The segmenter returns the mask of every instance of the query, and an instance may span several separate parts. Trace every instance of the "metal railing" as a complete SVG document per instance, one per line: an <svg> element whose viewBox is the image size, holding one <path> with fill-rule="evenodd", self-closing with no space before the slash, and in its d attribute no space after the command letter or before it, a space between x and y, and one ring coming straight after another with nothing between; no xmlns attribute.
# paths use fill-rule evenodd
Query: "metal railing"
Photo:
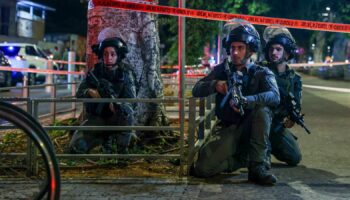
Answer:
<svg viewBox="0 0 350 200"><path fill-rule="evenodd" d="M146 103L178 103L184 105L183 111L178 109L180 122L180 127L170 126L110 126L106 127L96 126L44 126L44 130L114 130L118 131L123 130L148 131L179 131L180 133L179 143L180 147L180 153L176 154L104 154L57 154L57 158L69 158L73 159L88 158L151 158L155 159L159 158L163 159L168 158L176 158L180 159L180 166L179 175L182 175L185 162L189 168L193 162L194 156L207 135L211 132L215 121L214 108L214 95L206 98L198 98L180 99L173 97L162 99L114 99L88 99L66 98L57 98L56 95L57 87L61 84L44 84L46 85L30 86L25 86L21 88L27 91L25 98L5 98L6 101L24 102L26 105L26 111L36 118L39 118L39 104L46 103L50 103L50 114L54 123L57 114L56 105L58 103L67 103L71 102L73 104L71 111L77 111L76 103L119 102ZM27 175L33 175L37 174L38 167L37 155L32 142L28 140L26 153L1 153L2 156L13 156L26 157L27 169ZM51 93L50 98L30 98L30 88L51 87ZM185 157L185 133L184 129L185 121L185 110L188 114L188 157ZM9 128L13 129L13 126L0 126L1 129ZM73 86L72 91L72 95L75 94L75 87ZM72 83L71 84L76 85L76 83Z"/></svg>
<svg viewBox="0 0 350 200"><path fill-rule="evenodd" d="M20 96L18 97L8 97L8 99L20 99L33 98L34 94L32 94L32 91L36 89L45 88L45 92L44 90L43 93L49 93L49 98L58 98L57 93L58 89L63 87L68 88L68 85L71 92L71 95L58 97L61 98L71 98L75 97L77 86L79 82L56 83L43 84L37 85L28 85L28 81L26 76L24 76L22 86L12 87L8 87L0 88L0 92L4 91L15 90L21 91ZM39 118L46 117L51 117L51 121L54 122L56 119L56 115L58 112L56 108L56 102L52 102L50 105L50 109L49 113L39 116ZM28 109L27 101L18 101L18 103L14 103L18 106L31 113ZM73 112L77 110L77 106L76 103L72 103L72 105L70 109L64 110L59 111L59 113Z"/></svg>
<svg viewBox="0 0 350 200"><path fill-rule="evenodd" d="M53 130L99 130L103 131L108 130L113 130L117 131L124 130L147 131L179 131L180 133L179 143L180 147L180 153L176 154L102 154L57 154L57 158L70 158L72 159L89 158L154 158L152 159L177 158L180 160L180 166L179 175L183 175L185 161L184 154L184 115L180 119L179 126L78 126L43 126L44 129L48 131ZM80 102L83 103L87 103L128 102L137 103L135 102L148 103L164 103L169 102L184 103L184 99L173 98L159 99L88 99L68 99L46 98L42 99L38 98L27 99L17 99L6 98L6 101L16 100L17 101L27 101L28 111L34 118L38 118L39 104L48 102L63 103L71 102L76 103ZM31 142L28 139L27 149L27 153L1 153L1 156L15 156L26 157L27 171L27 175L38 175L38 163L37 154ZM11 126L0 126L1 129L14 129L17 127Z"/></svg>
<svg viewBox="0 0 350 200"><path fill-rule="evenodd" d="M188 159L187 157L188 173L191 166L194 161L195 155L205 140L207 136L211 134L215 125L216 121L215 112L215 97L216 96L212 95L205 98L195 98L193 97L189 99L189 117L188 125L189 123L188 130ZM196 108L199 103L198 118L197 115L197 110Z"/></svg>
<svg viewBox="0 0 350 200"><path fill-rule="evenodd" d="M179 143L180 147L180 153L174 154L57 154L58 158L80 159L83 158L135 158L158 159L178 158L180 161L180 166L179 175L184 174L184 165L187 164L187 171L193 162L194 155L204 140L206 135L210 133L213 127L213 122L215 119L213 101L213 96L199 99L198 98L182 99L175 98L157 99L113 99L68 99L46 98L42 99L38 98L20 98L7 98L6 101L27 101L28 112L37 119L39 106L42 103L52 102L59 103L64 103L71 102L75 103L82 102L90 103L123 102L130 102L134 103L138 102L147 103L155 103L180 102L185 103L187 100L189 104L188 119L188 157L185 157L185 133L184 128L185 124L185 120L184 116L180 118L179 126L78 126L42 126L46 131L54 130L113 130L117 131L124 130L147 131L179 131L180 133ZM27 176L38 174L38 156L32 142L28 139L26 153L1 153L1 156L13 156L26 157ZM12 129L17 128L12 126L1 126L1 129ZM197 134L198 141L195 140Z"/></svg>

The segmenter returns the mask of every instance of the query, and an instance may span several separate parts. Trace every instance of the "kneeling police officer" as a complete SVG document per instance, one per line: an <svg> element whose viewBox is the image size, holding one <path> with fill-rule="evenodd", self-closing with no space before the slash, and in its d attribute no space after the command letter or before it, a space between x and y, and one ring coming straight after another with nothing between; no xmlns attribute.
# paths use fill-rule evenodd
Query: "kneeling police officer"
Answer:
<svg viewBox="0 0 350 200"><path fill-rule="evenodd" d="M116 37L112 38L108 38L97 44L92 46L93 52L98 56L99 61L89 73L79 86L76 95L77 98L136 98L136 91L134 77L130 66L122 61L125 57L128 50L125 42L121 38ZM99 145L102 145L103 152L108 154L115 152L113 145L115 140L117 146L116 153L127 153L132 134L132 131L76 131L73 136L70 143L70 149L72 153L87 153L93 148ZM130 103L85 103L86 119L82 125L89 126L132 126L134 122L133 105Z"/></svg>

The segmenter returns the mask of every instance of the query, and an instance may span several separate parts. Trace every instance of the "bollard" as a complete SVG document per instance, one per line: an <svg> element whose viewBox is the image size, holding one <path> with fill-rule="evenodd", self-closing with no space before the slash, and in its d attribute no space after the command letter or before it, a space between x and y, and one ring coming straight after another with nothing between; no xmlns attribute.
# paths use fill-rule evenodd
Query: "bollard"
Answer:
<svg viewBox="0 0 350 200"><path fill-rule="evenodd" d="M53 84L53 74L47 74L46 77L45 84ZM53 68L53 62L52 60L48 60L47 63L47 68L48 70L52 70ZM45 87L45 91L48 93L51 92L52 88L50 85Z"/></svg>
<svg viewBox="0 0 350 200"><path fill-rule="evenodd" d="M70 63L72 62L75 62L75 56L76 56L75 52L71 51L69 51L68 54L68 72L74 72L75 70L75 64ZM70 90L72 89L72 85L68 83L74 82L73 81L74 79L74 75L72 74L68 74L67 77L67 83L68 81L67 89Z"/></svg>
<svg viewBox="0 0 350 200"><path fill-rule="evenodd" d="M23 78L22 96L23 98L27 98L29 97L29 93L28 80L27 76L26 74Z"/></svg>

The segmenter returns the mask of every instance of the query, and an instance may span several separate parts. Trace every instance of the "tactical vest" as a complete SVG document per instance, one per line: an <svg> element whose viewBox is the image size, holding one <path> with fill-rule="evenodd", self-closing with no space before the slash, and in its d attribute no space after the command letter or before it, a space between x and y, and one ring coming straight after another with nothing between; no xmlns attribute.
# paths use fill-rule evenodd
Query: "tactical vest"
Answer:
<svg viewBox="0 0 350 200"><path fill-rule="evenodd" d="M230 108L229 102L226 102L223 108L220 107L220 104L225 96L219 93L216 96L216 106L215 111L217 116L223 124L237 124L241 122L252 111L251 109L245 109L245 112L247 114L242 117L239 113L233 112L231 106ZM255 76L257 72L265 70L260 66L255 64L252 64L252 66L250 66L248 71L244 71L243 74L243 79L242 92L243 96L245 96L255 94L258 92L259 88L257 84L256 78ZM222 64L216 66L220 69L222 76L218 79L228 81L228 77L230 77L232 72L236 70L233 66L224 66L228 64L226 59ZM226 69L229 68L229 70Z"/></svg>
<svg viewBox="0 0 350 200"><path fill-rule="evenodd" d="M294 93L294 78L295 74L291 71L287 71L286 73L280 74L276 74L275 79L276 77L276 81L280 89L281 87L285 92L289 93L290 92Z"/></svg>
<svg viewBox="0 0 350 200"><path fill-rule="evenodd" d="M119 67L117 69L111 70L106 70L106 69L103 65L99 64L95 66L95 68L93 72L98 79L104 79L108 81L112 84L112 87L115 92L119 98L124 87L124 83L125 81L128 77L124 69L124 66L122 62ZM110 97L106 97L104 98L108 98Z"/></svg>
<svg viewBox="0 0 350 200"><path fill-rule="evenodd" d="M124 70L124 66L121 66L114 70L109 71L100 63L99 63L95 65L93 72L97 79L100 81L104 79L110 82L112 88L115 93L116 98L118 98L122 96L125 81L128 77L126 71ZM102 117L109 117L114 114L110 111L109 107L109 103L87 103L86 106L86 111L91 114L98 115ZM102 98L110 98L112 97L103 96L102 94ZM99 91L100 95L102 92L98 90L102 88L95 88Z"/></svg>
<svg viewBox="0 0 350 200"><path fill-rule="evenodd" d="M296 75L293 69L287 69L286 72L282 73L278 73L274 71L276 80L278 86L280 91L282 90L284 91L283 93L287 94L291 92L293 94L295 94L295 89ZM286 98L282 96L281 97L280 104L277 108L274 113L276 118L280 118L281 121L282 119L287 116L282 116L282 113L286 113L287 112L283 110L283 107L286 103Z"/></svg>

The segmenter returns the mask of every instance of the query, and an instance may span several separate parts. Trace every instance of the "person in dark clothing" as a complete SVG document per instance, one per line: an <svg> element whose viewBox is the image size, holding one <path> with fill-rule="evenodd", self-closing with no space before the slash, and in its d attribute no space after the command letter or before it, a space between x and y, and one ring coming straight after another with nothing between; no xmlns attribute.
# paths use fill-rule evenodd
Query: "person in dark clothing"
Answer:
<svg viewBox="0 0 350 200"><path fill-rule="evenodd" d="M215 93L216 97L216 115L219 121L215 128L215 131L208 137L200 148L198 153L198 157L191 168L190 174L200 177L209 177L222 172L230 172L238 169L242 167L249 167L248 179L255 183L265 185L272 185L276 183L277 179L269 170L266 163L266 159L268 147L268 139L272 117L271 108L279 104L279 93L274 74L267 68L254 64L250 58L252 54L257 52L260 46L260 36L253 26L248 22L243 20L233 19L228 22L224 27L229 31L223 41L223 46L226 50L229 56L224 62L214 67L213 71L208 75L197 82L194 87L192 93L194 97L205 97ZM222 106L220 105L228 91L228 84L233 73L238 72L243 73L241 90L243 95L242 99L243 103L244 115L242 116L238 107L232 99L228 101Z"/></svg>
<svg viewBox="0 0 350 200"><path fill-rule="evenodd" d="M77 98L136 98L136 91L134 77L130 66L122 62L127 52L127 47L125 42L121 38L109 38L104 40L100 43L92 47L94 52L98 57L100 62L96 64L92 70L82 82L79 86L76 95ZM131 131L76 131L73 136L70 143L70 150L74 153L87 153L93 148L102 144L103 153L127 153L132 133ZM134 122L133 107L132 103L85 103L86 119L82 125L89 126L132 126ZM117 150L113 149L113 144L116 140ZM97 78L99 85L94 82Z"/></svg>
<svg viewBox="0 0 350 200"><path fill-rule="evenodd" d="M274 72L281 96L281 101L279 106L274 111L274 115L270 135L271 148L268 154L272 153L277 159L286 163L291 166L295 166L302 160L301 152L297 141L297 137L288 129L294 126L295 122L290 119L288 113L288 104L286 94L292 93L294 95L296 102L296 106L300 111L301 107L302 87L301 77L292 69L288 66L287 62L295 57L297 48L296 43L293 37L290 33L287 28L277 25L268 26L264 31L264 37L266 44L264 50L266 61L266 66Z"/></svg>

